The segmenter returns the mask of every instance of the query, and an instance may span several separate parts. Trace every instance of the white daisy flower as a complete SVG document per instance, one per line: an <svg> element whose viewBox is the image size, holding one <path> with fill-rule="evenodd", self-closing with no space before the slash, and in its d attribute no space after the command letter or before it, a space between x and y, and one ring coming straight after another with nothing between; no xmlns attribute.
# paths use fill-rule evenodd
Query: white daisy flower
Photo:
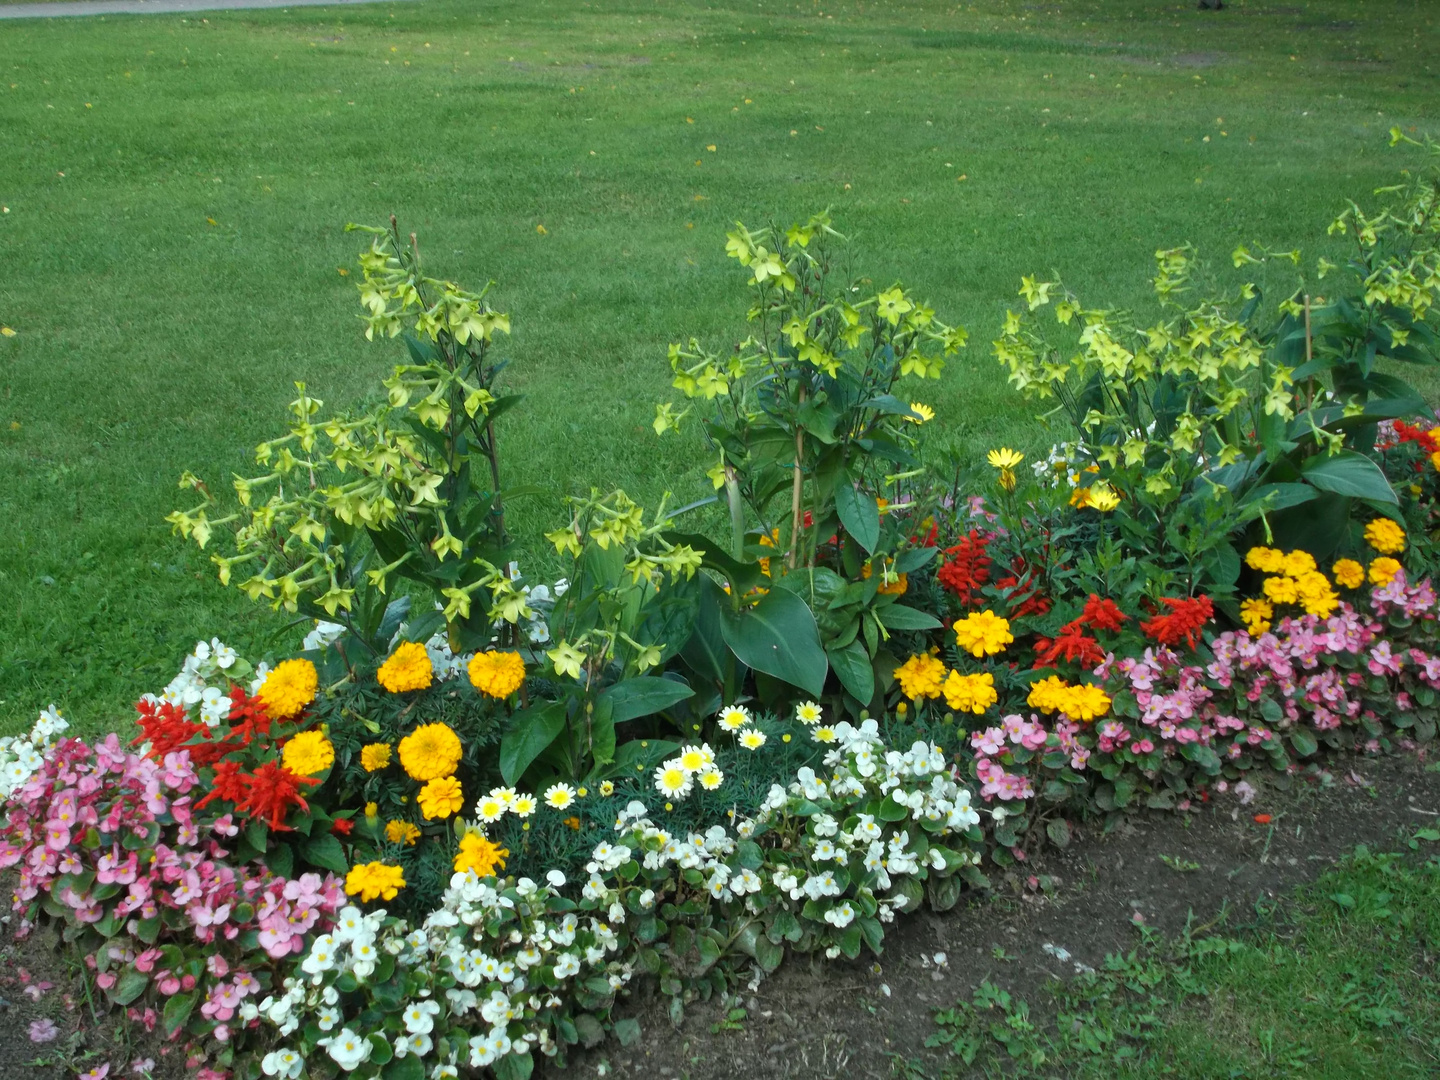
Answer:
<svg viewBox="0 0 1440 1080"><path fill-rule="evenodd" d="M796 706L796 720L808 726L818 724L822 718L822 708L813 701L805 701Z"/></svg>
<svg viewBox="0 0 1440 1080"><path fill-rule="evenodd" d="M757 750L766 743L768 737L762 732L755 729L745 730L740 735L738 741L741 746L752 751Z"/></svg>
<svg viewBox="0 0 1440 1080"><path fill-rule="evenodd" d="M572 786L562 783L556 783L547 789L544 796L546 804L555 809L565 809L572 805L576 798L576 790Z"/></svg>
<svg viewBox="0 0 1440 1080"><path fill-rule="evenodd" d="M719 724L728 731L736 732L752 723L752 716L748 709L740 706L731 706L722 710L719 715Z"/></svg>

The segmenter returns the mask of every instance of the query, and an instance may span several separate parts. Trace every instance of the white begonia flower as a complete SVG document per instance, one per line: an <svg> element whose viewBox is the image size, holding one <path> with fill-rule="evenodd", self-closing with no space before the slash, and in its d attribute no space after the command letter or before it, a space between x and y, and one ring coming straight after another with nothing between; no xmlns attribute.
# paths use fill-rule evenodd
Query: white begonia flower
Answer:
<svg viewBox="0 0 1440 1080"><path fill-rule="evenodd" d="M827 911L824 916L825 921L832 924L838 929L842 929L850 924L855 916L854 908L847 901Z"/></svg>
<svg viewBox="0 0 1440 1080"><path fill-rule="evenodd" d="M341 1021L341 1013L333 1007L326 1006L321 1008L316 1014L317 1027L322 1031L329 1031Z"/></svg>
<svg viewBox="0 0 1440 1080"><path fill-rule="evenodd" d="M554 966L554 974L557 979L568 979L579 973L581 969L580 961L576 956L568 952L562 952Z"/></svg>
<svg viewBox="0 0 1440 1080"><path fill-rule="evenodd" d="M234 665L237 659L237 655L234 649L223 643L217 638L212 638L211 645L211 656L216 666L222 670L227 670Z"/></svg>
<svg viewBox="0 0 1440 1080"><path fill-rule="evenodd" d="M309 975L318 977L324 972L331 970L335 965L334 938L330 935L326 934L318 937L312 942L309 953L301 965L302 971Z"/></svg>
<svg viewBox="0 0 1440 1080"><path fill-rule="evenodd" d="M295 1050L281 1049L270 1052L262 1059L261 1066L263 1073L267 1076L276 1077L282 1080L297 1080L304 1068L305 1061Z"/></svg>
<svg viewBox="0 0 1440 1080"><path fill-rule="evenodd" d="M213 728L218 725L229 717L232 701L216 687L206 687L202 693L200 704L200 715L202 722Z"/></svg>
<svg viewBox="0 0 1440 1080"><path fill-rule="evenodd" d="M402 1013L402 1019L409 1035L427 1035L434 1029L434 1018L440 1013L440 1005L432 999L413 1003Z"/></svg>
<svg viewBox="0 0 1440 1080"><path fill-rule="evenodd" d="M566 877L564 873L557 868L548 872L546 876L547 883L553 888L557 890L564 887L566 883Z"/></svg>
<svg viewBox="0 0 1440 1080"><path fill-rule="evenodd" d="M264 684L270 673L270 669L268 664L262 661L256 665L254 676L251 681L248 688L248 693L252 696L258 693L261 688Z"/></svg>
<svg viewBox="0 0 1440 1080"><path fill-rule="evenodd" d="M456 1065L451 1063L442 1063L435 1066L430 1075L430 1080L457 1080L458 1076L458 1069Z"/></svg>
<svg viewBox="0 0 1440 1080"><path fill-rule="evenodd" d="M318 1041L317 1045L325 1045L330 1057L345 1071L352 1071L369 1058L372 1048L370 1040L357 1034L348 1028L344 1028L335 1036Z"/></svg>

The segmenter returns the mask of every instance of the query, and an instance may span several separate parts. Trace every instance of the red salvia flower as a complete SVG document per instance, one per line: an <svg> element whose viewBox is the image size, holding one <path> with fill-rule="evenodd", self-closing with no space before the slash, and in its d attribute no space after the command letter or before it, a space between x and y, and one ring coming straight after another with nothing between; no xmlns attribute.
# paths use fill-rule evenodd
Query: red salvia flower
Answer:
<svg viewBox="0 0 1440 1080"><path fill-rule="evenodd" d="M353 820L346 818L335 818L331 824L331 832L341 836L349 836L353 830L354 826Z"/></svg>
<svg viewBox="0 0 1440 1080"><path fill-rule="evenodd" d="M999 580L995 583L998 588L1014 590L1009 598L1010 609L1009 618L1018 619L1030 615L1043 615L1049 612L1051 605L1050 600L1038 591L1038 583L1027 574L1022 582L1020 577L1011 575Z"/></svg>
<svg viewBox="0 0 1440 1080"><path fill-rule="evenodd" d="M228 718L231 724L231 730L224 740L234 748L247 748L257 736L269 736L272 720L264 709L258 697L251 697L240 687L232 683L229 693L231 704Z"/></svg>
<svg viewBox="0 0 1440 1080"><path fill-rule="evenodd" d="M263 819L273 831L292 831L283 822L290 809L297 806L308 813L308 804L301 794L301 785L317 785L318 779L298 776L272 759L262 765L252 774L240 775L246 789L243 798L236 803L236 810L252 818Z"/></svg>
<svg viewBox="0 0 1440 1080"><path fill-rule="evenodd" d="M1087 668L1093 668L1105 660L1105 653L1097 641L1077 629L1073 630L1071 624L1062 629L1062 634L1052 641L1043 638L1037 639L1036 668L1055 667L1062 660Z"/></svg>
<svg viewBox="0 0 1440 1080"><path fill-rule="evenodd" d="M943 563L937 573L937 579L942 587L956 596L962 605L968 607L976 603L978 590L989 581L991 561L985 550L993 537L972 529L967 536L961 537L957 544L945 550Z"/></svg>
<svg viewBox="0 0 1440 1080"><path fill-rule="evenodd" d="M132 741L132 746L150 742L149 758L160 762L169 753L180 750L188 750L192 762L197 766L209 765L223 756L225 750L212 741L209 727L202 722L190 721L183 707L167 702L154 702L142 700L136 706L141 734Z"/></svg>
<svg viewBox="0 0 1440 1080"><path fill-rule="evenodd" d="M1092 593L1089 597L1081 614L1070 626L1083 625L1098 631L1119 631L1128 618L1110 598L1103 599Z"/></svg>
<svg viewBox="0 0 1440 1080"><path fill-rule="evenodd" d="M1213 606L1208 596L1202 596L1190 598L1161 598L1161 603L1170 609L1169 613L1156 615L1148 621L1141 623L1141 629L1147 636L1161 644L1172 646L1184 641L1190 648L1194 649L1196 636L1213 615Z"/></svg>
<svg viewBox="0 0 1440 1080"><path fill-rule="evenodd" d="M1396 433L1398 443L1414 442L1428 455L1440 449L1440 440L1433 429L1428 431L1407 423L1405 420L1396 419L1393 426Z"/></svg>
<svg viewBox="0 0 1440 1080"><path fill-rule="evenodd" d="M235 761L220 761L215 764L211 790L194 805L197 811L218 798L236 805L244 798L246 791L245 778L243 774L243 764Z"/></svg>

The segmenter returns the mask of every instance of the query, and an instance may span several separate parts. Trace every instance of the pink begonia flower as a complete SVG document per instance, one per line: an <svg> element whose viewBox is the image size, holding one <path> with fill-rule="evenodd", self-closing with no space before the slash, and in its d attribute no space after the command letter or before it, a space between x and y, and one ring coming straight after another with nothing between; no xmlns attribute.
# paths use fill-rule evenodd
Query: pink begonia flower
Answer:
<svg viewBox="0 0 1440 1080"><path fill-rule="evenodd" d="M151 1072L155 1067L155 1062L153 1058L138 1058L131 1062L130 1071L138 1075L145 1075Z"/></svg>
<svg viewBox="0 0 1440 1080"><path fill-rule="evenodd" d="M110 1064L107 1062L99 1065L84 1073L79 1074L78 1080L106 1080L110 1072Z"/></svg>
<svg viewBox="0 0 1440 1080"><path fill-rule="evenodd" d="M48 1018L43 1018L34 1021L29 1025L28 1034L31 1041L37 1043L47 1043L56 1040L60 1034L59 1030L53 1020Z"/></svg>

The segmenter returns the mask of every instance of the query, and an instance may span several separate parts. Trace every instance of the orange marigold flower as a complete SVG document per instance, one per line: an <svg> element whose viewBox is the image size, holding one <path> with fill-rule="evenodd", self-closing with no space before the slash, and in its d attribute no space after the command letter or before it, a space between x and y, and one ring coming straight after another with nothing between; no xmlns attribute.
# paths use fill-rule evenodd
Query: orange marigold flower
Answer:
<svg viewBox="0 0 1440 1080"><path fill-rule="evenodd" d="M392 693L403 693L428 688L433 681L433 667L425 646L417 642L402 642L377 671L376 678L381 686Z"/></svg>

